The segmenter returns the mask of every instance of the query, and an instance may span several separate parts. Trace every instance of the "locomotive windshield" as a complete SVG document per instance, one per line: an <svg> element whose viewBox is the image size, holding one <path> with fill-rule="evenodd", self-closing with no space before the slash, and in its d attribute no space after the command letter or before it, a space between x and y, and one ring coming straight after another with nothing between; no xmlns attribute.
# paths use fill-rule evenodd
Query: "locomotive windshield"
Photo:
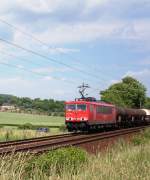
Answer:
<svg viewBox="0 0 150 180"><path fill-rule="evenodd" d="M80 110L85 111L86 109L86 105L84 104L69 104L67 105L66 106L66 110L74 110L72 111L76 110Z"/></svg>
<svg viewBox="0 0 150 180"><path fill-rule="evenodd" d="M81 110L85 111L86 109L86 105L84 104L78 104L77 106L77 110Z"/></svg>
<svg viewBox="0 0 150 180"><path fill-rule="evenodd" d="M74 104L68 104L70 105L66 105L66 110L76 110L76 105Z"/></svg>

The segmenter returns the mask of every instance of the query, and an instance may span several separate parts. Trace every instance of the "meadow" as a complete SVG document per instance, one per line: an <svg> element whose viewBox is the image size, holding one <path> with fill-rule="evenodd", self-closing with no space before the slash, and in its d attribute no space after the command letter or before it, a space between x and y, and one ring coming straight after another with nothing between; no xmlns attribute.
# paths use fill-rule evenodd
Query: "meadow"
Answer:
<svg viewBox="0 0 150 180"><path fill-rule="evenodd" d="M37 125L50 126L60 126L64 124L64 117L51 116L41 115L34 115L30 114L16 113L4 112L0 112L0 124L3 125L3 124L8 125L6 124L11 125L20 125L24 124L29 123L33 125Z"/></svg>
<svg viewBox="0 0 150 180"><path fill-rule="evenodd" d="M36 115L19 113L1 112L0 113L0 141L4 141L15 140L31 138L36 137L52 135L62 133L64 133L63 129L64 125L64 117L49 116L43 115ZM37 129L39 127L48 127L48 132L38 132ZM32 128L28 128L24 129L24 126L28 126Z"/></svg>

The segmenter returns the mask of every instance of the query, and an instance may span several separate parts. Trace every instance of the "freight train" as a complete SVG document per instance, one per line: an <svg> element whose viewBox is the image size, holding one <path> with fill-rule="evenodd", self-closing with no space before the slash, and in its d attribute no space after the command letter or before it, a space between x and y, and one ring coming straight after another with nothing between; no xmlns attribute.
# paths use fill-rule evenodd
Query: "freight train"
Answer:
<svg viewBox="0 0 150 180"><path fill-rule="evenodd" d="M121 128L137 126L148 124L150 123L150 110L146 109L138 109L122 108L106 102L98 101L97 102L95 98L88 97L90 98L85 98L81 92L82 96L82 97L73 101L66 102L65 122L67 127L68 131L89 131L93 129L96 130L109 127L117 127Z"/></svg>

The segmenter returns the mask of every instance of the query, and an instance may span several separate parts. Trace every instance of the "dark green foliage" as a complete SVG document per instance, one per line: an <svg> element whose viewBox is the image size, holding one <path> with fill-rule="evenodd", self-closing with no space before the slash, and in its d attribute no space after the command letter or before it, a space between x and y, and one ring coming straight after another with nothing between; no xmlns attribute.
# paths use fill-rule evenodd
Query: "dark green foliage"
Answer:
<svg viewBox="0 0 150 180"><path fill-rule="evenodd" d="M53 114L52 112L52 116L58 116L60 114L58 112L54 112Z"/></svg>
<svg viewBox="0 0 150 180"><path fill-rule="evenodd" d="M4 125L0 124L0 129L4 127Z"/></svg>
<svg viewBox="0 0 150 180"><path fill-rule="evenodd" d="M18 129L25 129L23 130L28 129L34 129L34 126L30 123L25 123L27 124L20 125L19 124Z"/></svg>
<svg viewBox="0 0 150 180"><path fill-rule="evenodd" d="M132 143L135 145L140 145L144 143L145 143L145 139L144 139L140 136L136 136L132 139Z"/></svg>
<svg viewBox="0 0 150 180"><path fill-rule="evenodd" d="M32 176L32 172L34 168L35 169L42 170L43 173L47 175L50 175L54 169L58 174L60 174L64 172L62 171L67 171L71 173L75 173L88 161L87 154L84 150L77 148L72 147L68 148L64 148L52 151L37 157L38 156L33 157L29 162L26 168L26 171L28 175Z"/></svg>
<svg viewBox="0 0 150 180"><path fill-rule="evenodd" d="M137 135L132 138L132 143L135 145L139 145L147 143L149 140L150 142L150 129L148 129L144 131L139 135Z"/></svg>
<svg viewBox="0 0 150 180"><path fill-rule="evenodd" d="M62 117L66 116L65 115L65 113L63 112L59 112L59 116Z"/></svg>
<svg viewBox="0 0 150 180"><path fill-rule="evenodd" d="M13 135L13 134L12 130L7 130L5 136L5 141L6 141L10 140Z"/></svg>
<svg viewBox="0 0 150 180"><path fill-rule="evenodd" d="M147 97L146 100L145 104L145 108L150 109L150 97Z"/></svg>
<svg viewBox="0 0 150 180"><path fill-rule="evenodd" d="M131 77L126 77L122 79L122 82L118 83L115 84L110 86L107 90L101 92L101 99L104 101L110 102L116 105L124 107L136 108L140 108L140 107L144 106L144 105L146 98L146 89L143 84L142 84L138 81L135 79Z"/></svg>
<svg viewBox="0 0 150 180"><path fill-rule="evenodd" d="M63 132L67 131L66 126L65 125L61 125L59 129L59 130Z"/></svg>

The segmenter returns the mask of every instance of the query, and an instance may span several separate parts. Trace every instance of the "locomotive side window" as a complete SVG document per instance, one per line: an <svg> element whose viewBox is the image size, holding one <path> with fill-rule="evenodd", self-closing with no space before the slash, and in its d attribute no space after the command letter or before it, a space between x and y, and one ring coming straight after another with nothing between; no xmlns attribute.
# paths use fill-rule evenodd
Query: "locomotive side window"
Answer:
<svg viewBox="0 0 150 180"><path fill-rule="evenodd" d="M90 112L93 112L94 108L93 105L90 105Z"/></svg>
<svg viewBox="0 0 150 180"><path fill-rule="evenodd" d="M76 105L74 104L68 104L70 105L66 105L66 110L76 110Z"/></svg>
<svg viewBox="0 0 150 180"><path fill-rule="evenodd" d="M97 106L96 108L96 112L99 113L101 113L101 106Z"/></svg>
<svg viewBox="0 0 150 180"><path fill-rule="evenodd" d="M77 106L77 110L80 110L85 111L86 109L86 105L84 104L78 104Z"/></svg>
<svg viewBox="0 0 150 180"><path fill-rule="evenodd" d="M112 107L104 106L97 106L96 111L97 109L97 113L104 114L112 114L113 107L112 109Z"/></svg>

